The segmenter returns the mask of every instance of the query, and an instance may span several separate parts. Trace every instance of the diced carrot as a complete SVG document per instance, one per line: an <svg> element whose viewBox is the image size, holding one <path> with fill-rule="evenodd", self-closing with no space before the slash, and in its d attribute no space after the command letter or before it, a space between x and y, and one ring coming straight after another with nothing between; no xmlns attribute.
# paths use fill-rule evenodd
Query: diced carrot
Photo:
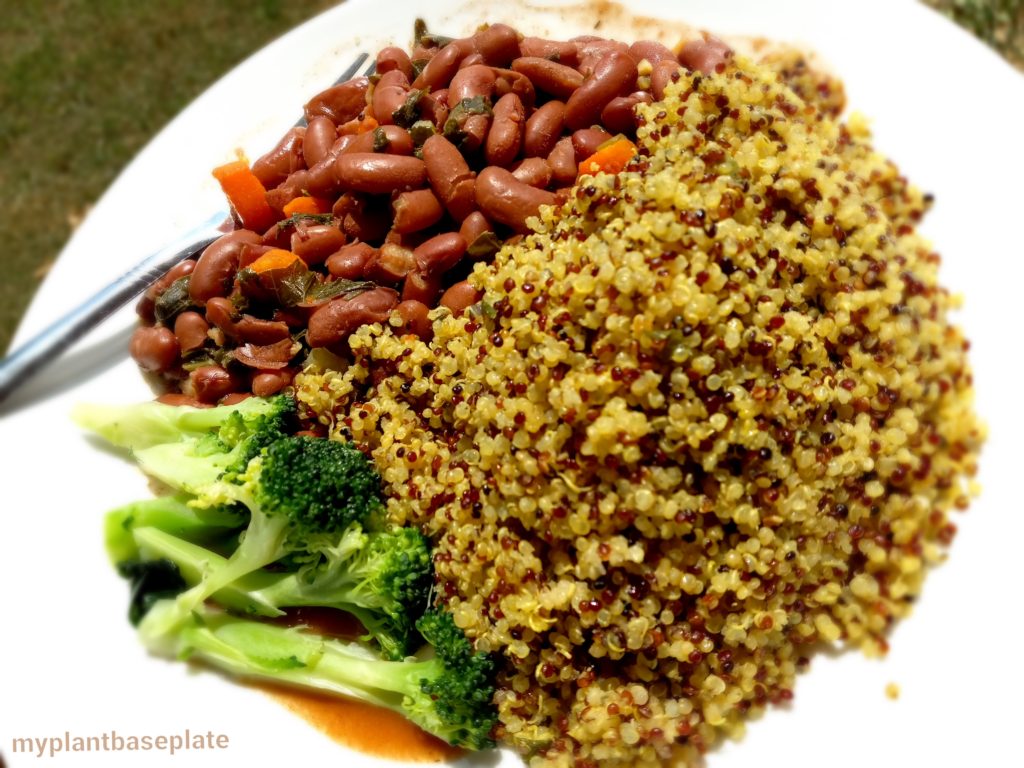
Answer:
<svg viewBox="0 0 1024 768"><path fill-rule="evenodd" d="M371 116L358 117L341 125L338 130L339 135L356 134L366 133L375 129L379 126L378 120Z"/></svg>
<svg viewBox="0 0 1024 768"><path fill-rule="evenodd" d="M286 218L296 214L322 214L331 212L332 207L332 203L326 199L309 196L301 196L295 198L286 204L282 209Z"/></svg>
<svg viewBox="0 0 1024 768"><path fill-rule="evenodd" d="M595 152L580 163L578 171L579 175L590 174L595 174L599 172L618 173L623 170L637 153L637 147L629 140L623 137L617 137L605 143Z"/></svg>
<svg viewBox="0 0 1024 768"><path fill-rule="evenodd" d="M214 168L212 173L217 180L232 206L246 228L258 232L263 232L275 223L276 217L266 200L266 189L244 160L236 160Z"/></svg>
<svg viewBox="0 0 1024 768"><path fill-rule="evenodd" d="M298 255L290 251L282 249L273 249L263 254L250 264L248 268L258 275L266 272L285 269L293 265L304 268L306 265Z"/></svg>

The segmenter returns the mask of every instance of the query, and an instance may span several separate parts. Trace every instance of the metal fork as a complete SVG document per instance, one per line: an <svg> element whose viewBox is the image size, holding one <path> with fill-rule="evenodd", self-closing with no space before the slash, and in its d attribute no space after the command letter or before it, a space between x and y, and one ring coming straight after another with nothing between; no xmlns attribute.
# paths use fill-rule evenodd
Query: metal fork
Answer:
<svg viewBox="0 0 1024 768"><path fill-rule="evenodd" d="M196 256L213 241L233 228L232 219L226 211L218 211L206 221L143 260L77 307L53 323L0 361L0 402L42 368L51 363L86 333L143 291L170 268L182 260ZM334 83L339 84L354 77L370 55L363 51ZM375 68L372 61L364 74L370 75ZM304 119L300 119L296 125L305 124Z"/></svg>

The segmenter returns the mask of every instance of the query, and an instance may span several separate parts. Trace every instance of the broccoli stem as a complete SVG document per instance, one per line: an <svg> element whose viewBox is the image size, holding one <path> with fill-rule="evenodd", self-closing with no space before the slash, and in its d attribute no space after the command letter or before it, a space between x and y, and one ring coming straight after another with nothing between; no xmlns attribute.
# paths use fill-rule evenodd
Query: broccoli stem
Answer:
<svg viewBox="0 0 1024 768"><path fill-rule="evenodd" d="M114 564L139 558L139 550L134 534L136 528L153 527L190 541L212 542L245 525L245 518L240 514L223 506L197 509L189 505L187 495L162 496L131 503L110 511L105 518L105 542L110 559Z"/></svg>

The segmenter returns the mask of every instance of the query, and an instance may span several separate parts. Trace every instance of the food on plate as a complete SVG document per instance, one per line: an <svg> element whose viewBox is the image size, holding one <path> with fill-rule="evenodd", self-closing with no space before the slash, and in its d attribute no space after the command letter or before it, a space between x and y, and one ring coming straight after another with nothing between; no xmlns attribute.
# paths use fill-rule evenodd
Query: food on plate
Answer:
<svg viewBox="0 0 1024 768"><path fill-rule="evenodd" d="M508 744L535 766L694 765L712 744L742 734L746 719L793 696L795 680L817 651L840 644L884 655L891 624L908 614L929 566L941 560L957 529L949 515L968 504L984 432L974 413L967 342L948 317L958 302L938 281L939 256L916 230L930 204L872 144L862 117L842 123L843 85L790 50L771 50L760 64L706 34L672 50L648 40L630 44L589 36L563 41L532 38L497 23L456 41L418 30L413 51L380 50L376 75L332 87L306 103L306 129L293 129L263 159L217 169L240 227L161 279L143 300L132 356L171 390L158 402L82 418L178 494L110 513L107 548L136 587L132 610L148 647L170 655L189 652L225 670L366 697L348 665L353 654L367 659L364 682L434 734L471 747ZM408 564L395 600L371 600L335 584L361 578L375 542L398 547ZM320 608L348 611L364 623L362 638L336 637L294 612L305 589ZM403 664L434 706L426 719L421 696L390 684L378 664ZM446 666L437 680L408 658L423 640Z"/></svg>

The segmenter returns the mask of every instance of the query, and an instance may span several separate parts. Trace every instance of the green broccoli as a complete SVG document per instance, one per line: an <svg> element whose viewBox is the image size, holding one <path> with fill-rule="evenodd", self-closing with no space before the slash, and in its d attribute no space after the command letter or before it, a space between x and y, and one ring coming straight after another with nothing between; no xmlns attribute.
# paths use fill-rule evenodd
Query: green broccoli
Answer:
<svg viewBox="0 0 1024 768"><path fill-rule="evenodd" d="M178 658L193 658L240 677L269 680L333 693L394 709L424 729L452 744L480 750L494 745L491 734L497 718L492 699L495 689L493 660L487 655L473 650L471 644L446 611L429 610L417 623L417 628L433 650L433 657L393 661L380 659L359 644L324 638L297 627L290 628L239 617L202 605L175 634L173 646L160 645L152 649Z"/></svg>
<svg viewBox="0 0 1024 768"><path fill-rule="evenodd" d="M255 571L225 585L210 596L214 601L231 610L248 614L271 617L283 615L285 608L311 606L344 610L359 619L386 658L401 659L411 653L415 619L426 609L432 576L429 542L416 529L407 528L365 533L359 525L352 525L316 566L287 572ZM144 558L173 562L189 587L200 583L205 572L222 569L228 559L159 527L141 527L134 530L136 549Z"/></svg>

